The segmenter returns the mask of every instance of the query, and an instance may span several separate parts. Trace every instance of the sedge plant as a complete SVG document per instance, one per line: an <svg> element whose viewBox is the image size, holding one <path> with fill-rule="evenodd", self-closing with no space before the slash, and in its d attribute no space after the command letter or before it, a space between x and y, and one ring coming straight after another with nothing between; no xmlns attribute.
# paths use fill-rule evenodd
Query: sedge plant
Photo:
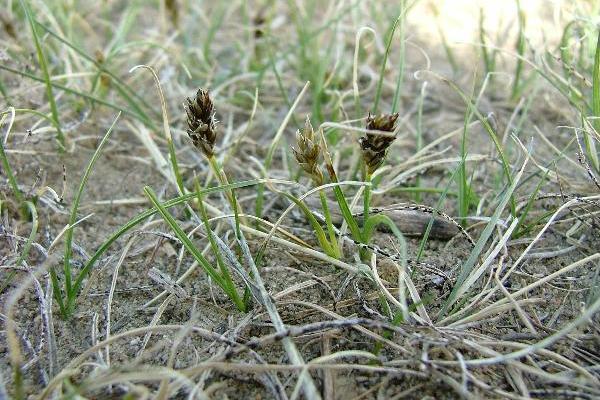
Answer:
<svg viewBox="0 0 600 400"><path fill-rule="evenodd" d="M382 213L370 215L372 177L374 173L384 162L388 149L395 139L395 124L399 114L395 113L372 116L367 117L366 130L369 132L358 140L364 165L364 175L365 189L363 193L363 213L354 214L351 210L336 174L322 129L319 130L320 136L320 142L315 137L315 133L308 117L304 129L298 131L296 136L297 148L292 148L296 160L304 172L308 174L317 187L327 183L331 184L337 205L354 241L359 244L368 245L377 226L386 224L400 241L401 248L405 250L405 241L402 234L390 218ZM320 246L330 256L338 258L342 255L340 243L335 234L336 230L332 222L329 203L324 192L320 189L319 194L325 219L327 235L312 213L304 203L290 195L285 195L290 199L302 210L314 231ZM325 183L325 178L319 165L319 158L322 153L329 181ZM366 261L370 257L370 253L362 246L360 252L361 258ZM362 225L358 223L362 218Z"/></svg>
<svg viewBox="0 0 600 400"><path fill-rule="evenodd" d="M304 172L310 176L314 185L318 187L324 185L324 176L320 167L319 162L322 151L321 145L316 137L308 115L303 129L299 129L296 134L296 139L297 147L292 149L297 162ZM332 221L327 198L324 191L320 189L319 194L322 209L325 219L328 237L327 236L312 213L303 203L292 196L286 196L297 204L304 213L314 230L319 244L325 253L335 258L341 258L341 252Z"/></svg>
<svg viewBox="0 0 600 400"><path fill-rule="evenodd" d="M140 214L125 224L104 241L94 254L77 273L73 273L71 266L71 244L79 202L89 176L97 159L110 136L116 123L116 118L94 154L86 169L71 209L71 222L67 228L64 267L65 282L62 286L54 268L50 269L53 291L63 317L68 318L72 316L77 304L77 296L91 271L111 245L129 231L153 215L158 214L164 219L184 246L215 283L219 285L240 311L248 310L247 296L239 294L228 271L224 270L223 258L215 251L215 243L210 242L219 268L213 267L178 224L167 210L177 205L185 205L196 198L200 206L201 218L209 238L215 238L207 221L203 199L209 193L222 192L236 204L233 189L256 185L259 181L253 180L221 185L200 190L198 184L195 193L180 193L177 198L162 203L150 186L143 189L154 207ZM186 110L188 110L188 131L195 145L207 158L215 171L221 171L218 163L214 157L214 148L217 137L214 107L207 92L200 90L195 99L188 99ZM222 182L228 180L223 172L215 173Z"/></svg>
<svg viewBox="0 0 600 400"><path fill-rule="evenodd" d="M182 229L177 222L161 203L151 188L147 187L144 190L149 199L178 238L186 249L215 283L222 289L240 311L245 312L248 308L249 297L247 292L243 295L238 292L221 250L217 244L217 238L211 229L199 182L196 179L196 198L198 202L202 221L215 257L217 268L212 265ZM206 157L213 172L217 177L234 212L236 224L236 236L239 236L239 207L234 192L228 186L228 181L225 173L215 156L215 146L218 135L214 104L207 90L199 89L194 97L186 99L185 110L187 117L187 132L195 147Z"/></svg>
<svg viewBox="0 0 600 400"><path fill-rule="evenodd" d="M239 207L233 190L227 188L228 180L224 171L215 156L215 146L218 135L214 104L207 89L199 88L194 97L187 98L184 106L187 117L187 133L193 144L203 155L207 160L213 172L217 177L234 212L236 224L236 236L239 236ZM240 311L245 312L248 307L248 294L241 295L236 287L217 242L216 237L211 229L199 183L196 179L196 198L198 202L202 221L217 263L217 269L212 265L182 229L176 221L160 202L151 188L147 187L144 190L154 206L184 246L208 275L223 291L232 301Z"/></svg>
<svg viewBox="0 0 600 400"><path fill-rule="evenodd" d="M359 139L359 143L364 164L363 171L363 179L366 183L363 198L363 213L362 217L363 223L361 235L362 243L367 245L371 240L375 228L379 225L387 225L403 244L404 239L392 220L384 214L378 214L370 215L371 201L371 188L373 184L373 176L377 169L382 166L386 157L389 148L396 138L395 131L395 126L399 113L390 114L368 115L367 119L366 128L369 132ZM363 257L368 257L368 252L364 251Z"/></svg>

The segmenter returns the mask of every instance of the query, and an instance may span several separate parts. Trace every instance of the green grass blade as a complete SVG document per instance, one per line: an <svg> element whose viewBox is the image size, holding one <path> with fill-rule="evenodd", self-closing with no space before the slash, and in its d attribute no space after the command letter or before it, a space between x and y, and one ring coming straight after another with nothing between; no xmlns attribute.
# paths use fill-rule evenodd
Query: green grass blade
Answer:
<svg viewBox="0 0 600 400"><path fill-rule="evenodd" d="M563 68L563 73L568 80L571 77L572 73L571 69L568 67L572 65L573 59L571 53L569 50L569 40L571 37L571 32L576 26L578 22L577 20L572 20L564 27L559 46L561 57L561 61Z"/></svg>
<svg viewBox="0 0 600 400"><path fill-rule="evenodd" d="M277 86L280 92L283 99L285 100L287 108L290 109L292 108L292 104L288 96L276 64L271 43L269 40L267 47L269 58L269 64L271 68L276 79ZM292 115L292 120L295 126L300 126L298 122L296 121L295 116Z"/></svg>
<svg viewBox="0 0 600 400"><path fill-rule="evenodd" d="M331 244L328 240L325 232L311 211L304 202L298 199L294 196L288 193L280 192L281 196L282 195L294 203L304 214L310 224L321 247L325 252L328 255L335 258L339 258L339 254L335 252L336 243Z"/></svg>
<svg viewBox="0 0 600 400"><path fill-rule="evenodd" d="M505 192L490 220L482 232L474 248L465 262L461 267L459 275L455 284L448 298L444 303L439 313L439 318L443 317L446 313L449 307L454 304L460 291L461 291L463 282L465 281L473 269L481 254L485 246L496 227L497 222L509 201L512 197L522 174L527 161L526 161L516 178Z"/></svg>
<svg viewBox="0 0 600 400"><path fill-rule="evenodd" d="M227 290L228 288L226 283L222 276L218 272L208 261L202 254L183 230L158 199L151 187L144 187L144 191L154 206L165 221L173 231L185 248L196 260L210 277L228 294Z"/></svg>
<svg viewBox="0 0 600 400"><path fill-rule="evenodd" d="M210 25L206 31L206 38L203 45L203 53L205 62L208 64L213 60L211 53L211 45L213 44L215 35L224 22L224 18L226 14L227 8L227 2L218 2L214 4L219 5L212 13L209 19Z"/></svg>
<svg viewBox="0 0 600 400"><path fill-rule="evenodd" d="M430 3L432 11L435 17L435 22L438 34L442 44L446 57L452 68L453 76L455 77L459 67L452 49L448 42L447 36L442 27L440 20L440 14L438 9L434 2Z"/></svg>
<svg viewBox="0 0 600 400"><path fill-rule="evenodd" d="M90 56L82 49L70 42L53 31L49 28L37 21L36 22L37 25L46 31L49 35L68 47L85 59L93 64L99 71L107 74L118 86L118 91L126 102L141 116L150 121L150 119L142 109L138 106L138 102L142 104L152 112L156 117L160 117L160 113L150 106L143 97L129 86L124 80L120 78L104 65L98 62L95 58Z"/></svg>
<svg viewBox="0 0 600 400"><path fill-rule="evenodd" d="M401 0L400 3L401 12L400 21L400 51L398 65L398 77L396 82L396 86L392 102L392 107L391 112L393 113L397 112L400 106L400 98L403 84L405 67L405 56L406 52L405 47L405 35L406 17L409 11L416 5L419 0L414 0L410 3L405 0Z"/></svg>
<svg viewBox="0 0 600 400"><path fill-rule="evenodd" d="M54 268L50 268L49 273L50 271L50 276L53 289L53 295L59 307L59 311L62 316L66 317L70 313L64 300L65 297L62 286L60 284L58 277Z"/></svg>
<svg viewBox="0 0 600 400"><path fill-rule="evenodd" d="M348 205L347 201L339 183L328 148L327 142L322 127L319 131L321 138L321 143L323 151L323 155L325 163L325 167L329 176L331 182L337 184L333 186L334 195L335 197L343 217L349 227L352 237L358 242L363 243L362 234L360 229Z"/></svg>
<svg viewBox="0 0 600 400"><path fill-rule="evenodd" d="M155 208L143 212L126 223L113 233L103 242L81 270L74 282L73 287L73 292L78 293L82 285L84 280L89 274L94 265L98 262L100 258L116 240L141 223L159 211ZM215 192L237 188L247 187L257 185L264 182L264 180L254 180L243 181L223 186L204 189L201 193L204 195ZM165 209L187 202L195 197L197 193L189 193L163 203Z"/></svg>
<svg viewBox="0 0 600 400"><path fill-rule="evenodd" d="M4 99L7 105L9 106L11 105L7 90L6 89L2 79L0 79L0 93Z"/></svg>
<svg viewBox="0 0 600 400"><path fill-rule="evenodd" d="M461 161L459 167L459 172L457 177L458 183L458 208L460 223L464 228L466 222L466 218L469 213L471 202L471 195L472 191L468 179L466 165L467 165L466 161L468 153L467 145L469 141L468 140L469 124L472 118L472 109L468 108L465 113L460 146L460 153Z"/></svg>
<svg viewBox="0 0 600 400"><path fill-rule="evenodd" d="M324 191L320 191L319 194L321 205L325 219L326 226L329 236L329 242L336 254L335 258L341 258L341 253L336 234L333 224L326 195L325 195Z"/></svg>
<svg viewBox="0 0 600 400"><path fill-rule="evenodd" d="M96 162L100 156L102 150L110 137L117 122L121 114L118 114L96 149L85 170L71 207L71 212L69 220L69 226L65 234L64 268L65 290L67 297L67 313L70 313L72 304L75 300L76 292L73 291L71 269L72 242L74 229L74 225L77 219L77 212L82 195L92 170ZM63 315L64 318L69 315Z"/></svg>
<svg viewBox="0 0 600 400"><path fill-rule="evenodd" d="M194 183L199 206L201 219L205 229L210 244L223 278L228 287L232 288L232 300L240 311L244 312L246 311L246 307L245 303L239 296L233 282L228 268L223 259L220 248L217 243L214 233L211 229L203 198L201 189L197 177Z"/></svg>
<svg viewBox="0 0 600 400"><path fill-rule="evenodd" d="M400 15L395 19L388 37L383 59L381 64L379 80L378 80L374 102L373 110L373 114L377 114L379 102L380 100L386 66L389 54L396 29L401 20L404 17L403 10ZM401 5L403 5L403 1L401 1Z"/></svg>
<svg viewBox="0 0 600 400"><path fill-rule="evenodd" d="M365 224L365 231L364 229L365 240L368 242L377 226L384 225L388 227L399 241L400 255L402 265L405 266L407 259L407 244L406 240L404 236L393 221L387 215L379 213L369 217Z"/></svg>
<svg viewBox="0 0 600 400"><path fill-rule="evenodd" d="M425 249L425 247L435 220L435 215L432 215L429 221L425 231L419 245L419 248L417 252L416 261L419 262L423 256ZM449 179L448 183L445 188L441 194L439 199L434 208L434 212L440 210L449 191L451 183L456 179L456 177L459 173L461 167L459 164L454 170L452 174Z"/></svg>
<svg viewBox="0 0 600 400"><path fill-rule="evenodd" d="M335 185L333 189L335 197L343 217L347 224L352 236L355 240L364 244L364 240L362 236L361 231L357 222L350 209L344 194L340 186Z"/></svg>
<svg viewBox="0 0 600 400"><path fill-rule="evenodd" d="M51 81L46 58L41 45L37 31L35 22L30 8L26 0L19 0L30 26L39 62L46 88L46 93L50 108L55 129L57 130L57 139L62 150L65 150L65 138L60 126L59 116L57 107L53 92L53 87Z"/></svg>
<svg viewBox="0 0 600 400"><path fill-rule="evenodd" d="M515 69L515 75L514 77L511 98L513 101L517 100L520 95L521 90L520 83L524 65L523 61L523 57L525 53L526 40L524 31L525 29L525 14L521 7L520 1L516 0L517 7L518 11L518 28L519 26L518 37L516 47L517 53L520 57L517 57L517 63Z"/></svg>
<svg viewBox="0 0 600 400"><path fill-rule="evenodd" d="M484 8L480 6L479 19L479 38L482 55L484 62L486 73L486 75L489 74L495 70L495 66L492 58L487 47L486 38L485 25ZM492 75L490 75L491 80Z"/></svg>
<svg viewBox="0 0 600 400"><path fill-rule="evenodd" d="M416 135L416 144L415 153L419 153L423 147L423 108L426 91L427 82L424 82L421 88L420 95L418 99L417 108ZM415 188L420 190L421 186L421 177L419 173L415 179ZM421 192L416 190L415 195L415 202L420 204L421 200ZM417 165L421 165L420 161Z"/></svg>
<svg viewBox="0 0 600 400"><path fill-rule="evenodd" d="M499 155L504 174L510 187L513 183L513 179L511 173L511 169L510 164L504 152L503 147L487 118L483 116L476 106L454 82L434 73L433 74L446 83L457 93L470 110L482 124L486 132L492 141ZM514 197L510 197L510 202L511 214L516 217L516 205Z"/></svg>
<svg viewBox="0 0 600 400"><path fill-rule="evenodd" d="M531 228L527 227L524 227L523 232L521 229L532 207L535 202L537 195L542 186L545 182L550 170L548 169L542 177L534 190L528 199L526 205L521 213L519 220L516 227L515 226L513 237L516 238L523 236L524 232L528 231Z"/></svg>
<svg viewBox="0 0 600 400"><path fill-rule="evenodd" d="M78 91L56 82L50 82L52 87L59 89L66 92L86 99L94 103L100 104L120 112L125 115L132 117L146 125L150 126L153 129L157 130L157 127L153 123L137 113L127 109L84 92ZM15 74L24 77L40 82L45 82L44 79L30 73L12 68L0 63L0 70L4 70Z"/></svg>
<svg viewBox="0 0 600 400"><path fill-rule="evenodd" d="M600 32L599 30L595 53L593 74L592 81L592 110L593 116L592 125L596 132L600 133ZM588 155L595 170L600 172L600 162L594 140L586 130L584 130L584 138Z"/></svg>
<svg viewBox="0 0 600 400"><path fill-rule="evenodd" d="M130 73L140 68L146 69L152 74L159 96L161 106L163 125L163 129L167 142L169 154L169 160L171 164L171 168L178 188L179 194L185 194L185 188L183 184L183 180L178 165L175 148L173 142L169 124L166 102L158 76L152 67L145 65L139 65L130 69Z"/></svg>

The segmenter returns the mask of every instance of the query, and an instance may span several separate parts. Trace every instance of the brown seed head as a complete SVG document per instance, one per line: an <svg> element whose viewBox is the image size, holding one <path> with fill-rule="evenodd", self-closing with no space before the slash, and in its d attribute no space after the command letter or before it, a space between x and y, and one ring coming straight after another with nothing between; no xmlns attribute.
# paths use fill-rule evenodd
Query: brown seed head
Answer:
<svg viewBox="0 0 600 400"><path fill-rule="evenodd" d="M199 89L196 94L195 98L187 98L185 108L187 115L187 120L188 126L187 133L192 140L194 145L208 157L214 156L214 147L217 135L216 130L216 120L214 116L215 112L213 103L207 90Z"/></svg>
<svg viewBox="0 0 600 400"><path fill-rule="evenodd" d="M395 139L395 136L376 133L368 133L359 139L359 143L362 151L364 161L370 174L380 167L385 158L387 150ZM375 116L368 115L367 120L366 129L385 132L393 132L395 129L395 124L399 114L383 114Z"/></svg>
<svg viewBox="0 0 600 400"><path fill-rule="evenodd" d="M165 3L165 7L169 14L171 19L171 21L176 28L178 26L179 16L179 5L177 4L177 0L165 0L164 3Z"/></svg>
<svg viewBox="0 0 600 400"><path fill-rule="evenodd" d="M315 137L315 133L308 117L307 116L304 128L296 132L297 149L292 147L292 150L297 161L304 171L309 174L317 185L321 185L323 182L323 175L318 164L321 151L320 145Z"/></svg>

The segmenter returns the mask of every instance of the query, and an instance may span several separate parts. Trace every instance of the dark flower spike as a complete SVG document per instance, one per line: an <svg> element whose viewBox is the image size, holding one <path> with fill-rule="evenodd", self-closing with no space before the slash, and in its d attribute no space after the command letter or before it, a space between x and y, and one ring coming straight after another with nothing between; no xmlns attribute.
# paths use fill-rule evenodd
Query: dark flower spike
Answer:
<svg viewBox="0 0 600 400"><path fill-rule="evenodd" d="M396 138L395 135L386 135L378 133L368 133L359 139L359 143L362 151L363 159L367 168L369 175L379 168L383 162L385 158L387 150ZM369 113L367 120L366 129L383 132L393 132L395 129L395 124L399 115L398 113L390 114L384 114L373 116Z"/></svg>
<svg viewBox="0 0 600 400"><path fill-rule="evenodd" d="M320 143L316 137L308 116L307 116L304 128L300 129L296 132L296 138L298 149L292 147L292 150L297 161L303 170L311 176L316 184L320 186L323 182L323 175L319 166L318 163L321 151Z"/></svg>
<svg viewBox="0 0 600 400"><path fill-rule="evenodd" d="M192 140L195 147L202 151L206 157L211 158L214 154L214 148L217 136L214 106L207 90L199 89L196 94L195 98L187 98L185 108L187 115L187 120L188 126L187 133Z"/></svg>

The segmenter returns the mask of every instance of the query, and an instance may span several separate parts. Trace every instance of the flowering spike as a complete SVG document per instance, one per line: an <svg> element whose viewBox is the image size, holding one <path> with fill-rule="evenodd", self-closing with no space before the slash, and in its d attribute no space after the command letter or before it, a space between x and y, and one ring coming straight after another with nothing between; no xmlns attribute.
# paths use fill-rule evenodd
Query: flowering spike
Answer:
<svg viewBox="0 0 600 400"><path fill-rule="evenodd" d="M298 163L305 172L309 174L317 185L322 185L323 181L323 175L319 166L318 163L321 151L320 145L315 137L314 130L307 115L304 128L300 129L296 132L297 149L292 147L292 150Z"/></svg>
<svg viewBox="0 0 600 400"><path fill-rule="evenodd" d="M196 94L195 98L187 98L185 108L188 126L187 133L192 140L195 147L202 151L208 159L214 155L214 148L217 136L216 127L217 122L214 116L215 112L213 103L207 90L199 89Z"/></svg>
<svg viewBox="0 0 600 400"><path fill-rule="evenodd" d="M359 143L362 151L363 159L370 175L381 166L385 158L387 150L396 138L395 135L387 135L379 133L368 133L359 139ZM369 130L385 132L393 132L395 129L395 124L399 115L398 113L390 114L382 114L373 116L369 113L367 120L366 129Z"/></svg>

